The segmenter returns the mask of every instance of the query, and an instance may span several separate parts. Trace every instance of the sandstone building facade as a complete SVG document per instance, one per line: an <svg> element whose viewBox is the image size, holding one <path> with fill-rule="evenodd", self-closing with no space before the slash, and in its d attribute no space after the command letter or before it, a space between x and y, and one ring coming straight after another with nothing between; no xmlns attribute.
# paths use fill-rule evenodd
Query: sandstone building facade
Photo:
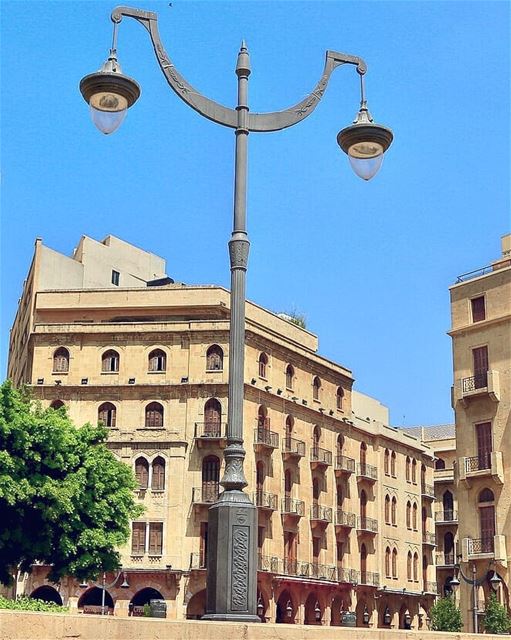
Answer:
<svg viewBox="0 0 511 640"><path fill-rule="evenodd" d="M75 424L100 421L109 428L109 446L117 457L133 468L139 483L137 498L147 510L133 525L130 543L122 551L122 573L106 576L106 606L117 615L141 615L145 602L154 597L167 601L167 618L198 618L204 613L209 507L218 495L226 440L229 352L229 292L217 286L184 286L166 277L164 260L110 236L100 243L84 236L70 259L37 242L11 335L8 376L17 384L28 383L43 403L56 409L64 404ZM285 319L247 301L244 420L247 489L258 508L258 612L264 620L274 622L338 625L348 611L355 613L357 626L423 628L438 589L435 579L434 458L431 448L409 434L389 427L388 410L378 402L353 390L353 372L319 355L317 336ZM29 594L47 594L85 612L97 612L101 593L93 584L80 585L70 576L59 585L59 594L46 580L46 567L36 566L18 587Z"/></svg>

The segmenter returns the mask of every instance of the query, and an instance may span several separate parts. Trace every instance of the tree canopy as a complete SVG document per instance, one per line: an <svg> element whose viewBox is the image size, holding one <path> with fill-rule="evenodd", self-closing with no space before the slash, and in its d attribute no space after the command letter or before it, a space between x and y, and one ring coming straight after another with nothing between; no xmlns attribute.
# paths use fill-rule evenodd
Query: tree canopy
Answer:
<svg viewBox="0 0 511 640"><path fill-rule="evenodd" d="M461 613L459 609L456 605L452 596L442 598L438 599L436 603L432 606L430 613L432 630L439 631L458 632L462 630L463 624Z"/></svg>
<svg viewBox="0 0 511 640"><path fill-rule="evenodd" d="M491 593L486 609L484 619L484 625L486 632L494 634L503 634L511 632L511 618L508 613L506 607L498 602L495 594Z"/></svg>
<svg viewBox="0 0 511 640"><path fill-rule="evenodd" d="M64 409L42 409L39 403L33 401L27 391L15 389L6 381L0 389L0 583L9 584L13 570L29 571L35 562L51 565L49 580L58 581L63 575L72 575L81 580L95 579L100 572L120 568L120 556L118 550L129 538L131 521L143 511L136 503L133 492L136 484L132 470L113 455L106 445L107 431L104 427L87 424L79 428L73 425Z"/></svg>

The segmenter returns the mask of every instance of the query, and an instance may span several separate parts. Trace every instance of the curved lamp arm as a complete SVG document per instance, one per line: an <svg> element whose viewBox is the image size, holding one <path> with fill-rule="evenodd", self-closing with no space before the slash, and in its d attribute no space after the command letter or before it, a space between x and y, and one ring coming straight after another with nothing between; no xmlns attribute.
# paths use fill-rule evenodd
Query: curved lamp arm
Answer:
<svg viewBox="0 0 511 640"><path fill-rule="evenodd" d="M116 29L123 16L133 18L145 27L150 36L157 59L169 85L180 98L201 115L219 124L233 128L238 128L238 111L224 106L202 95L191 85L182 76L171 61L162 44L157 25L157 14L119 5L112 11L111 18L114 23L114 42L113 49L115 49ZM334 69L346 63L356 65L358 73L362 76L367 72L366 63L359 57L332 51L327 51L325 65L322 76L312 92L299 103L283 111L267 113L248 113L248 130L255 132L268 132L280 130L291 126L301 121L311 114L321 99L325 91L331 75Z"/></svg>

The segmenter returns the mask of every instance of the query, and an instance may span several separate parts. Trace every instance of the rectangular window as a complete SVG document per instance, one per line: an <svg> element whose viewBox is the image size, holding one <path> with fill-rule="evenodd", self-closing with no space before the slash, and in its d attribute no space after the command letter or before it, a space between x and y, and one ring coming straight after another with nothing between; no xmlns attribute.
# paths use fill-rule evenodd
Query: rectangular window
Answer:
<svg viewBox="0 0 511 640"><path fill-rule="evenodd" d="M146 523L135 522L132 526L132 540L131 555L144 555L145 551L146 541Z"/></svg>
<svg viewBox="0 0 511 640"><path fill-rule="evenodd" d="M484 423L480 423L476 425L477 454L478 458L478 470L491 469L492 436L492 427L491 422L486 422Z"/></svg>
<svg viewBox="0 0 511 640"><path fill-rule="evenodd" d="M479 322L485 320L485 300L484 296L480 296L471 300L472 320L474 322Z"/></svg>
<svg viewBox="0 0 511 640"><path fill-rule="evenodd" d="M120 274L121 273L115 270L112 270L111 281L112 284L116 286L119 286Z"/></svg>
<svg viewBox="0 0 511 640"><path fill-rule="evenodd" d="M486 345L482 347L479 347L472 350L473 356L474 382L474 387L478 389L487 387L488 358L488 349Z"/></svg>
<svg viewBox="0 0 511 640"><path fill-rule="evenodd" d="M160 522L156 523L149 523L149 555L162 555L162 543L163 523Z"/></svg>

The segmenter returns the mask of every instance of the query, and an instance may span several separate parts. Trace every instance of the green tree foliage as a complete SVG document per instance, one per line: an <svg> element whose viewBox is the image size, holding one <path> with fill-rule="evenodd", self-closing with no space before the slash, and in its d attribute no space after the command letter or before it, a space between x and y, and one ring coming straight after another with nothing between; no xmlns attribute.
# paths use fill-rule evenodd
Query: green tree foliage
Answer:
<svg viewBox="0 0 511 640"><path fill-rule="evenodd" d="M446 597L444 598L440 598L433 606L430 613L432 630L438 631L457 632L461 631L463 626L462 618L460 610L456 606L453 597Z"/></svg>
<svg viewBox="0 0 511 640"><path fill-rule="evenodd" d="M511 619L507 611L506 607L499 603L494 593L491 593L484 617L484 625L486 632L494 634L501 634L511 632Z"/></svg>
<svg viewBox="0 0 511 640"><path fill-rule="evenodd" d="M58 605L52 602L47 602L39 599L35 599L24 596L18 597L17 599L13 600L0 595L0 609L22 610L29 611L40 611L56 613L66 613L69 611L69 607Z"/></svg>
<svg viewBox="0 0 511 640"><path fill-rule="evenodd" d="M80 580L96 578L100 571L117 569L120 564L120 556L116 549L126 543L130 532L130 521L141 513L141 507L137 506L133 496L136 483L131 468L116 459L106 446L107 432L106 428L88 425L76 428L67 416L65 409L44 409L31 400L27 392L15 390L7 381L0 388L0 580L7 585L11 580L11 574L17 566L23 571L30 571L31 565L38 561L51 566L49 580L58 581L63 575L74 575Z"/></svg>

